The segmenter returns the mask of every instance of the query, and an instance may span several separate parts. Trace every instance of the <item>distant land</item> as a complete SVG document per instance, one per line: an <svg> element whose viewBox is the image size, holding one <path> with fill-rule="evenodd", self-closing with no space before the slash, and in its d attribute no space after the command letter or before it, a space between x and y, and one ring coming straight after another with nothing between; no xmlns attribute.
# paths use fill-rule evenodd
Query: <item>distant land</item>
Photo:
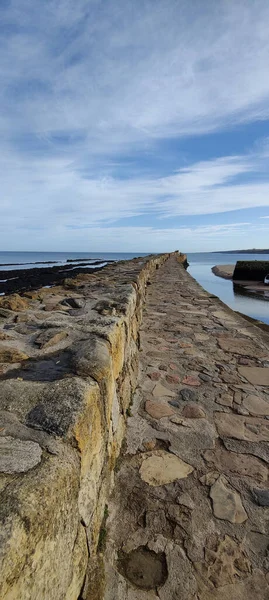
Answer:
<svg viewBox="0 0 269 600"><path fill-rule="evenodd" d="M217 251L213 253L215 254L219 254L217 253L224 254L269 254L269 249L257 249L253 248L253 249L236 250L224 251Z"/></svg>

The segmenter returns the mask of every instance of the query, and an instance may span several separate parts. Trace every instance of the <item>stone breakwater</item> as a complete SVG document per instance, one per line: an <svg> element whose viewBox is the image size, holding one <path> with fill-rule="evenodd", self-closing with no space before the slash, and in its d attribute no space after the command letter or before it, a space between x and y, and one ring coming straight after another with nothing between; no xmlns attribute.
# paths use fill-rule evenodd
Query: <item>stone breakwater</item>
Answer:
<svg viewBox="0 0 269 600"><path fill-rule="evenodd" d="M98 597L108 600L269 600L269 497L268 474L269 452L269 337L207 292L171 257L155 274L148 291L141 329L140 374L134 400L128 420L126 438L113 493L108 504L106 526L106 548L104 552L104 592Z"/></svg>
<svg viewBox="0 0 269 600"><path fill-rule="evenodd" d="M102 523L125 430L126 419L137 382L141 319L146 290L154 272L167 260L168 255L159 255L110 265L97 274L81 274L52 289L43 288L20 295L14 294L0 299L0 494L1 535L0 540L0 600L76 600L82 597L82 589L88 589L91 600L99 597L103 577L99 568L103 534Z"/></svg>
<svg viewBox="0 0 269 600"><path fill-rule="evenodd" d="M0 448L1 529L0 546L0 600L184 600L269 600L268 519L269 511L268 461L269 421L269 366L268 335L232 311L202 288L183 268L185 257L173 254L145 258L106 267L99 274L82 275L59 286L0 299L0 393L1 403Z"/></svg>

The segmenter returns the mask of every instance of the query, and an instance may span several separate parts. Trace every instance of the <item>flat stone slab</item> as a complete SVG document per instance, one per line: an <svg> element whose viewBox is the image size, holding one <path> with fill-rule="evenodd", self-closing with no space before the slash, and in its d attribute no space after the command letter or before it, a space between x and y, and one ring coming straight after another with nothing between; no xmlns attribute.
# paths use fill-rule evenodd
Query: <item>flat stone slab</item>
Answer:
<svg viewBox="0 0 269 600"><path fill-rule="evenodd" d="M164 451L159 451L147 456L143 461L140 470L140 475L143 481L147 482L150 486L161 486L186 477L194 470L193 467L174 455Z"/></svg>
<svg viewBox="0 0 269 600"><path fill-rule="evenodd" d="M145 404L145 409L146 411L152 418L159 419L163 417L169 416L173 415L175 411L168 405L163 403L151 400L147 400Z"/></svg>
<svg viewBox="0 0 269 600"><path fill-rule="evenodd" d="M248 516L242 504L240 494L228 485L227 480L222 476L220 476L210 489L210 496L213 502L213 511L215 516L220 519L229 521L232 523L242 523L247 520Z"/></svg>
<svg viewBox="0 0 269 600"><path fill-rule="evenodd" d="M239 440L243 440L256 442L265 441L269 441L269 421L261 418L249 417L227 413L215 412L215 423L220 437L234 438Z"/></svg>
<svg viewBox="0 0 269 600"><path fill-rule="evenodd" d="M245 356L258 357L266 356L267 352L264 350L257 344L255 342L248 339L219 336L218 339L218 343L221 349L227 352L233 353Z"/></svg>
<svg viewBox="0 0 269 600"><path fill-rule="evenodd" d="M8 436L6 437L0 437L0 472L10 474L27 472L41 462L42 451L40 446L35 442L18 440Z"/></svg>
<svg viewBox="0 0 269 600"><path fill-rule="evenodd" d="M269 386L269 368L265 367L257 367L240 366L238 369L239 374L246 378L250 383L254 385L265 386Z"/></svg>
<svg viewBox="0 0 269 600"><path fill-rule="evenodd" d="M255 479L258 481L267 481L268 477L268 470L261 460L253 456L247 456L249 455L234 452L230 452L222 448L216 448L218 449L205 451L203 456L208 463L212 464L221 472L227 473L228 472L235 472L242 476L247 476Z"/></svg>
<svg viewBox="0 0 269 600"><path fill-rule="evenodd" d="M248 395L243 401L243 406L253 415L269 416L269 403L264 400L258 396L254 395Z"/></svg>
<svg viewBox="0 0 269 600"><path fill-rule="evenodd" d="M157 383L152 392L152 395L155 397L175 397L176 394L172 391L165 387L160 383Z"/></svg>

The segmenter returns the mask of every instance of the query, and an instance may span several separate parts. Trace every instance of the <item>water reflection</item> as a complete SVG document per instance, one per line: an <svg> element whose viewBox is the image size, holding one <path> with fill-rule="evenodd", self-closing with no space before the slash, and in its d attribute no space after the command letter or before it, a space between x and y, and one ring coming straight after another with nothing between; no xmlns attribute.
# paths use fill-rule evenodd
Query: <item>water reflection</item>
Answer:
<svg viewBox="0 0 269 600"><path fill-rule="evenodd" d="M235 263L238 258L233 256L228 259L227 255L197 254L188 254L188 260L190 264L188 271L206 290L217 296L224 302L234 310L247 315L255 319L263 321L269 325L269 289L265 296L262 296L255 291L247 290L240 285L232 283L232 281L223 279L213 274L211 268L217 264L232 264L233 260Z"/></svg>

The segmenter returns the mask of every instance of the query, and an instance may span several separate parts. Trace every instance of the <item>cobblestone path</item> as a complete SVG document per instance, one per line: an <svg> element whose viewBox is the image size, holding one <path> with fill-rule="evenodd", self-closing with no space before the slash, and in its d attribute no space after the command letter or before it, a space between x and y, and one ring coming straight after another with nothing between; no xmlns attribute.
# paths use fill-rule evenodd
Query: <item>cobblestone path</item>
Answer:
<svg viewBox="0 0 269 600"><path fill-rule="evenodd" d="M115 487L108 509L106 550L105 554L106 600L269 600L269 489L268 485L269 439L269 336L251 325L201 288L172 256L157 272L149 287L141 332L140 379L128 423L125 448L115 479Z"/></svg>

